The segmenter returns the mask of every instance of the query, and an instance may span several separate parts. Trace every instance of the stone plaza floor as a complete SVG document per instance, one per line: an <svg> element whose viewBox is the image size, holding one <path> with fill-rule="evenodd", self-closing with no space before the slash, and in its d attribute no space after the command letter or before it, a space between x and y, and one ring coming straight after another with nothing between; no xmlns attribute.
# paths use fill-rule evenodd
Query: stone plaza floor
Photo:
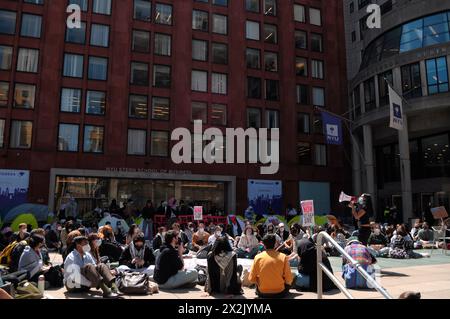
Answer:
<svg viewBox="0 0 450 319"><path fill-rule="evenodd" d="M381 284L394 298L398 298L401 293L407 291L417 291L421 293L423 299L450 299L450 257L443 254L441 250L435 250L432 255L428 258L404 260L388 259L379 258L378 262L381 269ZM157 294L145 296L130 296L124 295L120 298L127 299L208 299L214 298L225 299L252 299L256 298L255 289L244 288L244 295L240 296L228 296L222 295L214 296L208 296L204 291L202 286L197 286L196 288L175 290L171 291L161 291ZM47 298L54 299L102 299L101 291L92 290L88 293L82 294L71 294L66 292L65 288L55 290L50 289L46 291ZM350 293L357 299L380 299L384 298L378 292L369 290L350 290ZM308 292L299 292L291 288L291 295L286 298L297 299L317 299L317 294ZM341 281L341 258L335 257L330 257L334 272ZM345 295L338 290L324 293L324 299L346 299ZM53 255L52 258L56 265L60 261L60 255Z"/></svg>

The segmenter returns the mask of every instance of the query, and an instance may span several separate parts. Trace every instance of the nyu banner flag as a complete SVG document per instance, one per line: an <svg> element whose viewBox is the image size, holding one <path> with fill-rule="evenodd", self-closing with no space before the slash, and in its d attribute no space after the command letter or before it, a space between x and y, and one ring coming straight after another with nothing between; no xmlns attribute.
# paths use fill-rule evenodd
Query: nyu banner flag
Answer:
<svg viewBox="0 0 450 319"><path fill-rule="evenodd" d="M390 127L394 129L401 130L403 130L403 115L402 98L394 91L390 85L389 86L390 108Z"/></svg>
<svg viewBox="0 0 450 319"><path fill-rule="evenodd" d="M322 112L322 118L325 136L326 134L327 144L338 145L342 145L343 143L342 127L342 123L341 119L326 112Z"/></svg>

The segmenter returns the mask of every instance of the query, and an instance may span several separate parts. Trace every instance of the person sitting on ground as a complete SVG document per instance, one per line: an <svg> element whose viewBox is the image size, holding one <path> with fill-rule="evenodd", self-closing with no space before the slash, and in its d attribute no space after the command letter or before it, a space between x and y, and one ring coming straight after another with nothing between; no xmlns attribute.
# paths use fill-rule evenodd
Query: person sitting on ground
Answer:
<svg viewBox="0 0 450 319"><path fill-rule="evenodd" d="M11 240L11 241L15 241L19 242L27 239L30 235L28 231L27 232L28 226L26 223L22 223L20 224L19 225L18 232L15 232L12 237Z"/></svg>
<svg viewBox="0 0 450 319"><path fill-rule="evenodd" d="M400 259L407 259L412 258L416 259L424 257L422 255L413 251L414 247L414 242L406 228L406 226L402 224L403 225L398 225L396 231L391 240L391 249L389 253L391 258Z"/></svg>
<svg viewBox="0 0 450 319"><path fill-rule="evenodd" d="M290 232L286 230L285 225L284 223L279 223L278 228L276 233L281 239L284 243L289 238Z"/></svg>
<svg viewBox="0 0 450 319"><path fill-rule="evenodd" d="M74 248L75 247L73 243L74 238L81 236L81 234L79 230L73 230L67 235L66 246L67 244L66 248L63 253L63 259L64 261L67 256Z"/></svg>
<svg viewBox="0 0 450 319"><path fill-rule="evenodd" d="M420 220L417 220L415 223L413 228L411 229L410 234L412 238L413 238L415 242L416 241L418 240L417 237L418 234L421 229L421 225Z"/></svg>
<svg viewBox="0 0 450 319"><path fill-rule="evenodd" d="M11 228L12 227L6 227L2 229L0 236L0 252L10 244L13 240L13 236L14 234Z"/></svg>
<svg viewBox="0 0 450 319"><path fill-rule="evenodd" d="M222 233L223 229L219 226L216 226L214 229L213 233L208 239L208 245L214 245L215 241L219 238L222 237Z"/></svg>
<svg viewBox="0 0 450 319"><path fill-rule="evenodd" d="M244 234L240 237L238 245L238 249L236 251L238 258L240 258L253 259L259 252L259 242L255 235L254 236L254 231L252 227L251 226L247 226L244 231Z"/></svg>
<svg viewBox="0 0 450 319"><path fill-rule="evenodd" d="M383 233L382 233L379 225L375 225L373 229L373 231L369 237L368 242L368 246L378 252L379 251L384 248L388 245L388 242L386 238Z"/></svg>
<svg viewBox="0 0 450 319"><path fill-rule="evenodd" d="M275 225L274 225L270 223L266 226L266 230L265 235L270 234L274 234L276 238L276 242L277 240L276 246L282 245L283 241L280 236L276 234L276 229Z"/></svg>
<svg viewBox="0 0 450 319"><path fill-rule="evenodd" d="M288 256L275 250L276 240L275 234L267 234L263 239L263 243L266 250L256 256L252 265L249 276L249 282L256 284L256 294L262 298L280 298L285 297L288 293L293 280L292 272L290 268Z"/></svg>
<svg viewBox="0 0 450 319"><path fill-rule="evenodd" d="M434 234L433 230L431 230L428 223L426 222L424 222L421 230L419 230L417 237L417 241L419 241L421 243L422 247L428 247L433 245L434 235Z"/></svg>
<svg viewBox="0 0 450 319"><path fill-rule="evenodd" d="M155 252L160 250L160 249L164 242L164 237L166 232L166 228L163 226L158 228L158 231L152 242L153 249Z"/></svg>
<svg viewBox="0 0 450 319"><path fill-rule="evenodd" d="M91 255L94 259L97 264L100 263L101 263L101 258L99 250L100 244L101 246L102 241L98 234L99 233L92 233L87 236L90 247L90 253Z"/></svg>
<svg viewBox="0 0 450 319"><path fill-rule="evenodd" d="M118 242L116 242L113 230L111 226L104 226L99 236L103 240L99 248L100 257L104 257L106 256L111 263L118 262L123 250Z"/></svg>
<svg viewBox="0 0 450 319"><path fill-rule="evenodd" d="M369 249L359 241L356 237L351 237L348 241L345 251L351 258L357 262L371 275L374 271L372 265L377 262L376 258L372 255ZM343 257L343 271L342 276L345 280L346 288L352 289L356 289L360 288L364 289L368 288L367 281L345 257Z"/></svg>
<svg viewBox="0 0 450 319"><path fill-rule="evenodd" d="M125 244L128 245L135 239L137 235L141 232L139 228L136 224L132 224L127 234Z"/></svg>
<svg viewBox="0 0 450 319"><path fill-rule="evenodd" d="M197 252L206 246L207 246L210 235L209 233L205 231L205 227L204 223L199 223L197 233L196 231L193 235L192 242L192 250L196 252Z"/></svg>
<svg viewBox="0 0 450 319"><path fill-rule="evenodd" d="M302 238L298 244L298 249L297 253L299 257L298 273L297 274L294 281L296 288L303 291L317 291L317 249L315 243L309 238ZM323 291L329 291L337 288L331 279L327 276L323 275L322 285ZM330 261L323 250L322 252L322 262L331 273L333 273Z"/></svg>
<svg viewBox="0 0 450 319"><path fill-rule="evenodd" d="M190 222L189 222L184 230L185 235L187 236L188 242L188 243L192 243L192 239L195 232L195 227L194 223ZM191 246L190 244L189 246ZM189 249L191 249L190 247Z"/></svg>
<svg viewBox="0 0 450 319"><path fill-rule="evenodd" d="M211 294L217 293L238 295L243 294L241 287L240 276L239 271L242 272L242 266L237 266L237 255L232 249L226 237L221 237L216 240L211 252L209 252L207 259L207 271L208 269L207 280L205 286L205 291Z"/></svg>
<svg viewBox="0 0 450 319"><path fill-rule="evenodd" d="M40 235L35 234L30 237L28 242L29 246L26 246L20 258L18 266L18 271L26 270L28 273L28 281L34 282L38 283L39 276L45 274L50 268L49 266L45 266L43 260L42 255L40 250L45 244L45 238Z"/></svg>
<svg viewBox="0 0 450 319"><path fill-rule="evenodd" d="M179 245L181 245L185 248L185 252L183 253L186 253L187 247L189 243L189 240L186 234L185 234L183 230L181 230L180 224L176 223L175 222L172 226L172 230L178 234L179 242L180 240Z"/></svg>
<svg viewBox="0 0 450 319"><path fill-rule="evenodd" d="M61 243L58 237L58 235L56 231L51 228L51 225L47 225L43 228L45 229L45 234L46 244L49 249L54 249L59 250L61 247Z"/></svg>
<svg viewBox="0 0 450 319"><path fill-rule="evenodd" d="M128 270L132 269L134 271L141 272L145 273L149 275L153 275L153 266L151 269L150 266L155 264L155 257L151 249L146 245L145 240L145 236L143 233L139 233L131 243L126 247L121 256L119 262L120 265L118 269L119 271Z"/></svg>
<svg viewBox="0 0 450 319"><path fill-rule="evenodd" d="M286 248L286 252L289 252L289 258L291 267L297 267L298 265L298 257L297 252L298 250L297 245L298 241L299 241L304 237L305 233L301 226L298 224L294 224L293 226L292 224L290 231L290 235L288 239L284 244L284 248L280 248L282 249Z"/></svg>
<svg viewBox="0 0 450 319"><path fill-rule="evenodd" d="M67 248L67 240L68 234L74 230L73 221L71 220L65 222L64 226L61 231L60 235L61 245L62 245L61 252L64 253Z"/></svg>
<svg viewBox="0 0 450 319"><path fill-rule="evenodd" d="M92 288L101 289L103 293L103 298L118 298L117 289L115 285L115 277L111 272L107 265L100 263L97 264L90 253L90 246L87 238L80 236L74 239L74 249L67 257L64 263L64 282L68 292L73 293L87 292Z"/></svg>
<svg viewBox="0 0 450 319"><path fill-rule="evenodd" d="M166 233L164 245L161 248L161 253L157 258L154 273L154 279L161 289L172 289L181 288L185 286L192 287L198 283L198 272L195 270L184 270L184 263L182 258L184 250L183 246L178 244L178 235L172 229Z"/></svg>

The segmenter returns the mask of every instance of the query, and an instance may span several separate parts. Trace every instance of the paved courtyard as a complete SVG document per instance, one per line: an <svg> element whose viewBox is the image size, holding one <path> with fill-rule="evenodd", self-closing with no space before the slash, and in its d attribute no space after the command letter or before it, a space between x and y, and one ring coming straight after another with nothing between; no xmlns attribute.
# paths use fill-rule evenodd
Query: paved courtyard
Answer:
<svg viewBox="0 0 450 319"><path fill-rule="evenodd" d="M379 259L379 265L381 269L381 285L396 299L403 291L420 291L423 299L450 299L450 256L446 256L440 251L434 251L431 257L414 260ZM123 299L199 299L218 298L253 299L256 297L254 289L244 288L244 296L218 296L212 297L205 294L201 285L195 288L186 290L161 291L157 294L146 296L122 296ZM64 288L56 290L46 290L47 298L64 299L101 299L102 295L100 291L93 290L89 293L83 294L70 294ZM350 290L351 294L358 299L378 299L383 297L378 292L372 291ZM313 299L317 298L316 293L302 292L298 292L292 288L290 298L299 299ZM340 270L341 258L332 257L331 260L335 274L340 278L341 274ZM324 294L324 298L339 299L343 299L346 297L338 290ZM52 256L54 263L60 262L60 256L54 255Z"/></svg>

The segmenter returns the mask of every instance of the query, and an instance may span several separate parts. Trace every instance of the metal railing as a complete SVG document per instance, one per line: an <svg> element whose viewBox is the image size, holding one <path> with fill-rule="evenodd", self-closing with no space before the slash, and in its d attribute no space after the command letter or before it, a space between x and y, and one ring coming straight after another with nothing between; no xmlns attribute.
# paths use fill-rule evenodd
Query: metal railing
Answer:
<svg viewBox="0 0 450 319"><path fill-rule="evenodd" d="M325 239L333 245L335 249L341 253L343 257L347 259L355 268L366 280L369 287L376 289L385 299L393 299L393 297L370 275L364 269L361 264L356 261L326 232L322 232L317 235L316 243L317 241L317 298L322 300L323 296L323 276L322 271L329 277L345 296L349 299L355 299L341 281L339 281L335 275L323 264L322 259L322 249L323 239Z"/></svg>

